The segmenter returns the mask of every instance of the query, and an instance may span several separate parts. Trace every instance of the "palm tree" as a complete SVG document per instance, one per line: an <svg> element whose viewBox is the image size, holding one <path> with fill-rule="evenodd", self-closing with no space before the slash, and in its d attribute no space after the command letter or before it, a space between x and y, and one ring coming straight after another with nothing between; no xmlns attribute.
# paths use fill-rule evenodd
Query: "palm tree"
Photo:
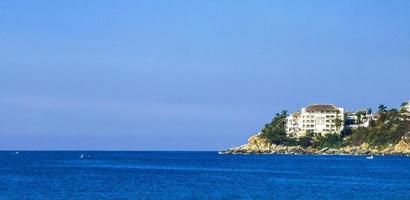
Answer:
<svg viewBox="0 0 410 200"><path fill-rule="evenodd" d="M387 116L387 108L384 104L380 104L378 108L379 108L378 114L379 112L379 117L378 119L379 123L383 124L386 120Z"/></svg>
<svg viewBox="0 0 410 200"><path fill-rule="evenodd" d="M361 117L362 113L361 112L357 112L356 115L357 121L356 119L356 124L359 125L361 124Z"/></svg>
<svg viewBox="0 0 410 200"><path fill-rule="evenodd" d="M367 110L367 114L370 114L368 115L372 114L372 108L368 108Z"/></svg>
<svg viewBox="0 0 410 200"><path fill-rule="evenodd" d="M334 123L335 123L336 128L336 132L340 131L339 130L340 125L341 126L343 121L339 118L340 111L338 110L336 110L336 118Z"/></svg>
<svg viewBox="0 0 410 200"><path fill-rule="evenodd" d="M288 111L286 110L282 110L281 115L285 117L288 115Z"/></svg>
<svg viewBox="0 0 410 200"><path fill-rule="evenodd" d="M378 108L379 108L379 112L382 113L386 112L387 107L383 104L380 104Z"/></svg>

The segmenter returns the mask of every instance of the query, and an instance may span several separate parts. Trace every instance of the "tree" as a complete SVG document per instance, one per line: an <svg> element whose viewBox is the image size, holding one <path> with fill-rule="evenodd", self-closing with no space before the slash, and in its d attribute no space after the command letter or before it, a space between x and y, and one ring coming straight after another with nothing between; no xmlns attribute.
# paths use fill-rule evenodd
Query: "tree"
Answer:
<svg viewBox="0 0 410 200"><path fill-rule="evenodd" d="M313 146L317 148L322 148L326 147L333 148L339 148L343 145L343 141L342 137L338 134L327 134L324 136L318 136L314 142Z"/></svg>
<svg viewBox="0 0 410 200"><path fill-rule="evenodd" d="M375 121L371 118L369 120L369 127L373 127L377 125L376 124Z"/></svg>
<svg viewBox="0 0 410 200"><path fill-rule="evenodd" d="M303 136L299 138L297 144L303 147L304 148L306 148L312 145L312 137L310 136Z"/></svg>
<svg viewBox="0 0 410 200"><path fill-rule="evenodd" d="M401 114L405 115L406 119L408 117L409 111L408 107L407 107L409 103L408 102L404 102L401 104L400 113L403 113Z"/></svg>
<svg viewBox="0 0 410 200"><path fill-rule="evenodd" d="M342 125L343 121L344 120L341 120L339 116L340 112L339 110L336 110L336 118L334 122L336 127L336 132L339 132L339 127Z"/></svg>
<svg viewBox="0 0 410 200"><path fill-rule="evenodd" d="M386 116L387 118L386 114L387 108L384 104L380 104L378 108L379 108L378 115L379 113L379 119L378 121L380 121L377 123L381 124L385 122L386 120Z"/></svg>
<svg viewBox="0 0 410 200"><path fill-rule="evenodd" d="M379 108L379 113L383 113L386 112L387 108L388 107L383 104L380 104L378 108Z"/></svg>
<svg viewBox="0 0 410 200"><path fill-rule="evenodd" d="M341 133L342 138L346 137L352 134L353 132L354 131L350 128L345 128Z"/></svg>
<svg viewBox="0 0 410 200"><path fill-rule="evenodd" d="M357 112L356 115L357 121L356 119L356 124L359 125L361 124L361 112Z"/></svg>
<svg viewBox="0 0 410 200"><path fill-rule="evenodd" d="M357 123L355 124L360 125L363 121L363 119L366 119L366 113L368 112L364 111L358 111L356 114L357 119Z"/></svg>
<svg viewBox="0 0 410 200"><path fill-rule="evenodd" d="M400 113L407 113L408 111L408 109L404 107L401 107L400 109Z"/></svg>
<svg viewBox="0 0 410 200"><path fill-rule="evenodd" d="M372 108L368 108L367 111L368 116L369 115L372 114Z"/></svg>
<svg viewBox="0 0 410 200"><path fill-rule="evenodd" d="M286 122L287 112L288 111L284 110L280 113L276 113L274 118L272 119L271 123L265 125L261 132L262 132L261 137L265 138L272 142L272 143L279 144L291 143L290 141L291 139L287 137L286 132Z"/></svg>

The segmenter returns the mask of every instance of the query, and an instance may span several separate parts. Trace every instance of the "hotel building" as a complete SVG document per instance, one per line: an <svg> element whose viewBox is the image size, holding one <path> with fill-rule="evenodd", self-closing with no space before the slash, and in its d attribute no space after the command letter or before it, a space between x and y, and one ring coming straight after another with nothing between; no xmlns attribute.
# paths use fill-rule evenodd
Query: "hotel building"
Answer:
<svg viewBox="0 0 410 200"><path fill-rule="evenodd" d="M343 130L344 126L344 109L336 106L332 104L313 104L305 108L302 108L300 112L292 113L287 119L287 123L286 130L289 137L300 137L305 135L309 133L321 135L332 133L339 133Z"/></svg>

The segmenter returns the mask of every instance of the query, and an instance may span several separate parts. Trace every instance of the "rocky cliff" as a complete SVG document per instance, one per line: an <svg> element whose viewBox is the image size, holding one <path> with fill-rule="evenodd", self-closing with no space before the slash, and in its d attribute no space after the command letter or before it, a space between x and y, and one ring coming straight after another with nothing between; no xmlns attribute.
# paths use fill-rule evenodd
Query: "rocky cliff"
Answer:
<svg viewBox="0 0 410 200"><path fill-rule="evenodd" d="M385 148L371 148L366 142L359 146L346 146L342 148L336 149L329 148L315 149L310 147L306 148L299 146L289 146L279 145L273 144L264 138L260 137L260 133L252 136L248 139L248 143L240 146L221 151L220 153L225 154L313 154L336 155L410 155L410 140L404 137L401 141L394 145L393 144Z"/></svg>
<svg viewBox="0 0 410 200"><path fill-rule="evenodd" d="M221 153L226 154L258 154L256 153L273 154L277 153L280 154L301 154L314 153L306 149L305 149L300 146L291 146L277 145L269 142L267 139L260 137L260 133L257 134L252 136L248 139L248 143L240 146L221 151Z"/></svg>

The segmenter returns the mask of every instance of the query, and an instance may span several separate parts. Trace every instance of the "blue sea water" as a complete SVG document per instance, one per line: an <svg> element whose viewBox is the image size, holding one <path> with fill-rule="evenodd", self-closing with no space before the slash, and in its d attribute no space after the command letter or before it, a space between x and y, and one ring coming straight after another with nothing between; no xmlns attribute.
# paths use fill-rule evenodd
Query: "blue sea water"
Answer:
<svg viewBox="0 0 410 200"><path fill-rule="evenodd" d="M376 157L371 161L361 156L328 156L306 155L219 155L215 152L66 152L62 151L52 152L20 152L19 156L3 150L0 154L0 199L410 199L410 157L398 157L394 156ZM78 158L84 153L91 155L91 159L82 159Z"/></svg>

